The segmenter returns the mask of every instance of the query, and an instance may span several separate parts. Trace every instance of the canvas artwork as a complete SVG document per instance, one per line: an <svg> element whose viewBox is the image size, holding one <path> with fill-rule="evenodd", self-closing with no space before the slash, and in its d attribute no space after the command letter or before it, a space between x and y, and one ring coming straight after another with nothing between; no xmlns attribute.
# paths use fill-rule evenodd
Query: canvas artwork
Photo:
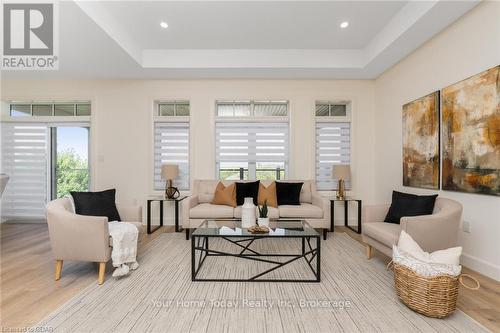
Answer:
<svg viewBox="0 0 500 333"><path fill-rule="evenodd" d="M422 97L403 106L403 185L406 186L433 189L439 188L439 113L439 90L426 96Z"/></svg>
<svg viewBox="0 0 500 333"><path fill-rule="evenodd" d="M448 87L442 90L443 134L443 189L447 190L494 195L500 196L500 83L499 79L500 65L492 68Z"/></svg>

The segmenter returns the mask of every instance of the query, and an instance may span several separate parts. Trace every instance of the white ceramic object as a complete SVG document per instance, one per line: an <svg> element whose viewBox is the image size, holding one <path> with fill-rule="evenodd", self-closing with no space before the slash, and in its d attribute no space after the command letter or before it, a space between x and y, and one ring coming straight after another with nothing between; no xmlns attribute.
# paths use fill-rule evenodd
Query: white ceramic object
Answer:
<svg viewBox="0 0 500 333"><path fill-rule="evenodd" d="M244 203L242 206L242 228L249 228L255 225L256 223L256 207L253 202L253 197L249 197L244 199Z"/></svg>
<svg viewBox="0 0 500 333"><path fill-rule="evenodd" d="M269 217L263 218L259 217L258 220L258 225L260 226L264 226L269 227Z"/></svg>

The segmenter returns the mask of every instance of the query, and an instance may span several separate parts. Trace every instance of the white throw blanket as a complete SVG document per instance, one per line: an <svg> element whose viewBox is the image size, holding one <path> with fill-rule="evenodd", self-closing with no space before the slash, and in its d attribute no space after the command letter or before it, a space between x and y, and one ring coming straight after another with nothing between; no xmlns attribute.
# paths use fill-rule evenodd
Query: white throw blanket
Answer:
<svg viewBox="0 0 500 333"><path fill-rule="evenodd" d="M108 223L109 233L112 238L113 246L111 256L113 264L116 268L112 275L116 277L127 275L132 270L138 269L139 265L136 260L137 251L138 231L137 227L132 223L113 221Z"/></svg>

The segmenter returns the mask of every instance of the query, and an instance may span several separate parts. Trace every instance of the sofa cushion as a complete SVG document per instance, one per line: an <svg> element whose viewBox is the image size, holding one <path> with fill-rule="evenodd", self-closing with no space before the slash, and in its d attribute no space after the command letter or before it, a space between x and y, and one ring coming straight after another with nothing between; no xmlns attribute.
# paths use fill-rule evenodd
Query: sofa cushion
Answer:
<svg viewBox="0 0 500 333"><path fill-rule="evenodd" d="M262 182L259 184L258 199L258 203L261 207L264 203L268 203L266 204L271 207L276 207L278 206L277 202L276 187L276 182L273 181L273 182L266 187Z"/></svg>
<svg viewBox="0 0 500 333"><path fill-rule="evenodd" d="M268 206L268 217L271 219L276 219L280 217L278 208ZM242 206L239 206L234 209L234 218L236 218L240 219L242 216ZM256 216L260 216L258 214L258 208L256 208Z"/></svg>
<svg viewBox="0 0 500 333"><path fill-rule="evenodd" d="M234 183L227 186L227 187L221 182L219 182L216 189L212 203L212 204L217 205L226 205L232 207L236 207L236 188Z"/></svg>
<svg viewBox="0 0 500 333"><path fill-rule="evenodd" d="M380 242L389 247L392 247L392 245L397 244L401 230L400 224L389 223L383 222L371 222L369 223L363 223L363 234L375 239Z"/></svg>
<svg viewBox="0 0 500 333"><path fill-rule="evenodd" d="M309 180L281 180L278 182L285 183L297 183L301 182L303 183L300 194L300 202L307 203L312 203L312 193L316 191L316 188L314 182Z"/></svg>
<svg viewBox="0 0 500 333"><path fill-rule="evenodd" d="M392 192L392 202L386 217L384 220L386 222L399 224L402 216L416 216L432 214L434 209L435 201L438 195L426 195L422 196L406 193L395 191Z"/></svg>
<svg viewBox="0 0 500 333"><path fill-rule="evenodd" d="M278 205L300 205L300 195L303 184L302 182L295 183L283 182L276 182L276 187L277 199Z"/></svg>
<svg viewBox="0 0 500 333"><path fill-rule="evenodd" d="M210 203L212 202L214 198L214 194L219 181L215 180L200 180L195 182L195 186L196 186L195 190L198 197L200 203ZM229 185L224 182L223 182L225 186Z"/></svg>
<svg viewBox="0 0 500 333"><path fill-rule="evenodd" d="M256 182L237 182L236 185L236 200L237 206L239 206L243 205L244 201L244 199L248 197L252 197L254 205L258 205L257 197L258 199L259 186L260 182L258 181L254 181Z"/></svg>
<svg viewBox="0 0 500 333"><path fill-rule="evenodd" d="M307 203L302 203L299 205L282 205L278 207L280 217L287 218L323 218L323 211L320 207Z"/></svg>
<svg viewBox="0 0 500 333"><path fill-rule="evenodd" d="M223 205L215 205L208 203L202 203L190 209L189 214L190 218L196 218L200 219L207 218L233 218L234 208L229 206Z"/></svg>
<svg viewBox="0 0 500 333"><path fill-rule="evenodd" d="M121 219L116 206L115 200L116 188L98 192L79 192L71 191L70 193L73 198L75 206L75 213L79 215L96 216L103 216L107 217L109 222L114 221L120 221Z"/></svg>

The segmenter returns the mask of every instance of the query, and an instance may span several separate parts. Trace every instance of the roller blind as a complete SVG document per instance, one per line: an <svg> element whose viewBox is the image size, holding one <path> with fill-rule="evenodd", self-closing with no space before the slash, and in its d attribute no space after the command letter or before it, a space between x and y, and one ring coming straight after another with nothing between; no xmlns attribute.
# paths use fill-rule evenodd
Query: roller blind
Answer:
<svg viewBox="0 0 500 333"><path fill-rule="evenodd" d="M216 162L288 162L288 122L226 122L218 121L216 124Z"/></svg>
<svg viewBox="0 0 500 333"><path fill-rule="evenodd" d="M316 122L316 180L318 190L332 190L337 188L337 181L333 179L331 175L332 166L336 164L350 164L350 122ZM349 182L346 182L346 187L350 188Z"/></svg>
<svg viewBox="0 0 500 333"><path fill-rule="evenodd" d="M45 207L48 195L47 177L48 153L48 127L44 124L37 124L33 123L27 124L2 123L2 173L6 173L10 178L2 198L2 217L7 218L39 218L43 219L45 216Z"/></svg>
<svg viewBox="0 0 500 333"><path fill-rule="evenodd" d="M173 185L181 190L185 190L189 189L189 122L155 122L155 126L154 167L154 184L155 190L165 190L165 181L161 177L161 164L177 164L179 167L179 177L173 180Z"/></svg>

